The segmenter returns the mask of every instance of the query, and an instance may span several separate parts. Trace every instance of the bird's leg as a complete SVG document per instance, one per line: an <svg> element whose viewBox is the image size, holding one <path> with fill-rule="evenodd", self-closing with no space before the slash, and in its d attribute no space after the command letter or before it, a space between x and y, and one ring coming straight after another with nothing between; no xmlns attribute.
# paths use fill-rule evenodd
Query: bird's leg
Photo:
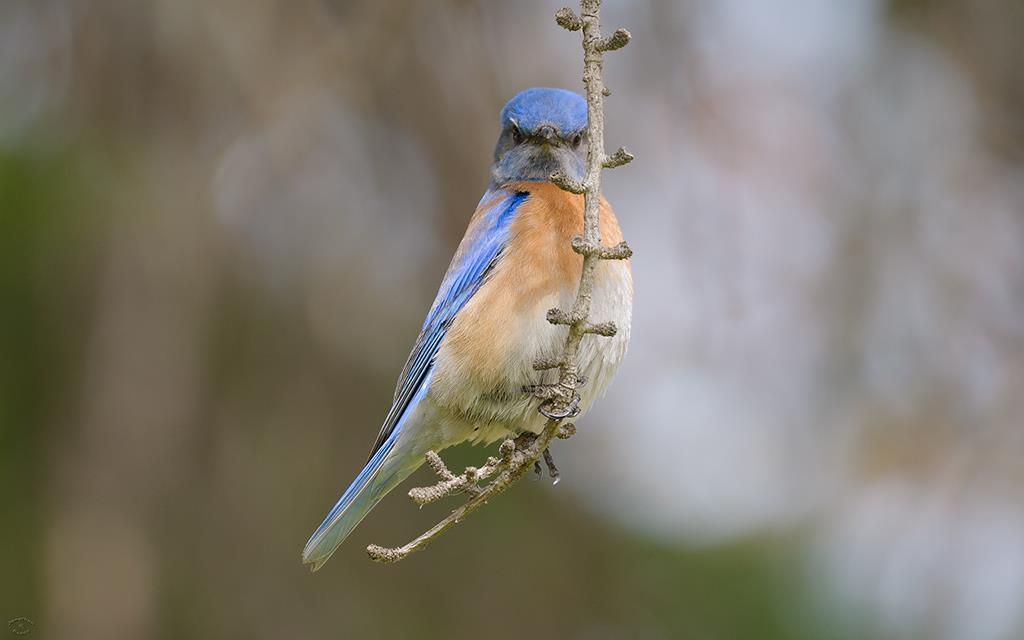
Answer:
<svg viewBox="0 0 1024 640"><path fill-rule="evenodd" d="M537 435L531 432L524 432L515 438L514 442L518 450L522 451L530 447L537 440ZM542 476L542 471L539 460L534 462L533 469L537 480Z"/></svg>
<svg viewBox="0 0 1024 640"><path fill-rule="evenodd" d="M553 480L553 484L558 484L560 478L560 474L549 448L545 448L543 455L544 460L550 476ZM539 472L539 463L537 463L538 469Z"/></svg>
<svg viewBox="0 0 1024 640"><path fill-rule="evenodd" d="M517 449L524 450L534 443L537 438L536 434L527 431L522 433L515 438L514 442Z"/></svg>

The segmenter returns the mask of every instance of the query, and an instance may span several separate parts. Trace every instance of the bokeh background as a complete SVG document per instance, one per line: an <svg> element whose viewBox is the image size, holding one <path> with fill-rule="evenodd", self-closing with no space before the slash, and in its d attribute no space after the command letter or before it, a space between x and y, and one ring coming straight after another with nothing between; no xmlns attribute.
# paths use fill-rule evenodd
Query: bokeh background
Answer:
<svg viewBox="0 0 1024 640"><path fill-rule="evenodd" d="M628 27L636 39L606 62L608 147L627 145L638 161L606 175L605 187L633 247L637 293L632 348L614 386L570 442L556 444L563 482L524 482L419 556L387 568L367 561L366 543L401 544L445 514L447 505L416 510L398 491L381 505L321 572L311 576L298 561L305 539L365 460L402 364L470 213L484 190L500 106L515 92L533 85L581 88L579 40L553 25L554 2L270 0L2 0L0 12L0 619L28 618L35 638L375 638L1024 639L1024 4L1016 0L796 0L606 1L605 27ZM484 450L453 451L452 465L478 462Z"/></svg>

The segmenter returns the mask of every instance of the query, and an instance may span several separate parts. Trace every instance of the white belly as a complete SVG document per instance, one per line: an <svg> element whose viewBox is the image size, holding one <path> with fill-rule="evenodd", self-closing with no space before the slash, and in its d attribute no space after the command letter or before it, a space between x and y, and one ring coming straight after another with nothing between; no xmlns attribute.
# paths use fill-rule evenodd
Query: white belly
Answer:
<svg viewBox="0 0 1024 640"><path fill-rule="evenodd" d="M442 425L446 447L466 440L487 443L526 431L539 433L547 420L537 411L540 401L523 392L522 387L538 383L549 384L557 381L558 370L539 372L532 368L538 358L554 358L561 354L568 331L567 327L550 325L543 312L552 307L570 309L576 292L568 289L538 302L537 312L524 319L509 319L509 332L516 337L496 358L502 372L498 386L489 381L481 385L476 376L468 376L458 381L456 393L449 391L457 385L448 384L446 394L428 394L428 398L445 418ZM631 276L628 266L620 262L604 262L598 265L593 293L590 318L592 322L614 321L619 331L611 338L593 335L583 336L578 361L581 374L586 377L586 385L579 390L581 414L585 413L612 381L629 343L633 293ZM448 371L456 369L445 362Z"/></svg>

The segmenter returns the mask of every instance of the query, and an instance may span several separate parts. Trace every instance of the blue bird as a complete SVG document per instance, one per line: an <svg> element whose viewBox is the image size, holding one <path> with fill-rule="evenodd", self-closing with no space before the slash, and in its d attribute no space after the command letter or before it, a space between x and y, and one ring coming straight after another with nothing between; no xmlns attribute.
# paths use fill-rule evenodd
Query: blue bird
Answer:
<svg viewBox="0 0 1024 640"><path fill-rule="evenodd" d="M535 372L531 364L539 358L552 359L559 355L569 329L546 322L547 309L571 307L581 273L582 258L571 250L570 241L583 230L583 198L554 187L548 178L556 169L582 181L587 153L587 106L581 95L561 89L533 87L514 96L503 108L488 188L470 221L400 376L393 401L374 444L368 462L309 539L302 558L316 572L375 505L424 462L424 454L464 442L489 443L526 432L540 433L546 421L537 411L538 401L522 391L525 385L555 383L557 371ZM633 289L629 261L604 261L596 269L592 313L595 318L614 321L620 330L612 339L586 336L579 352L580 371L590 381L581 391L580 411L586 411L612 380L629 341ZM623 237L612 208L602 200L599 224L603 242L616 245Z"/></svg>

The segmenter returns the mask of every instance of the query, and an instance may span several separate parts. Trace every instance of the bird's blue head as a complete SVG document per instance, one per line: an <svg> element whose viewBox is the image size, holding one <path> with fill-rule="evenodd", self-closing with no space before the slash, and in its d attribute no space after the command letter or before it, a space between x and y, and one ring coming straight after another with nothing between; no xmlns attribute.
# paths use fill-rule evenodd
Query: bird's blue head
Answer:
<svg viewBox="0 0 1024 640"><path fill-rule="evenodd" d="M516 95L506 104L501 113L501 132L495 148L495 159L491 171L492 183L497 185L518 181L547 181L553 171L560 170L580 181L583 177L587 148L586 142L587 108L585 100L577 94L563 89L547 88L530 88Z"/></svg>

